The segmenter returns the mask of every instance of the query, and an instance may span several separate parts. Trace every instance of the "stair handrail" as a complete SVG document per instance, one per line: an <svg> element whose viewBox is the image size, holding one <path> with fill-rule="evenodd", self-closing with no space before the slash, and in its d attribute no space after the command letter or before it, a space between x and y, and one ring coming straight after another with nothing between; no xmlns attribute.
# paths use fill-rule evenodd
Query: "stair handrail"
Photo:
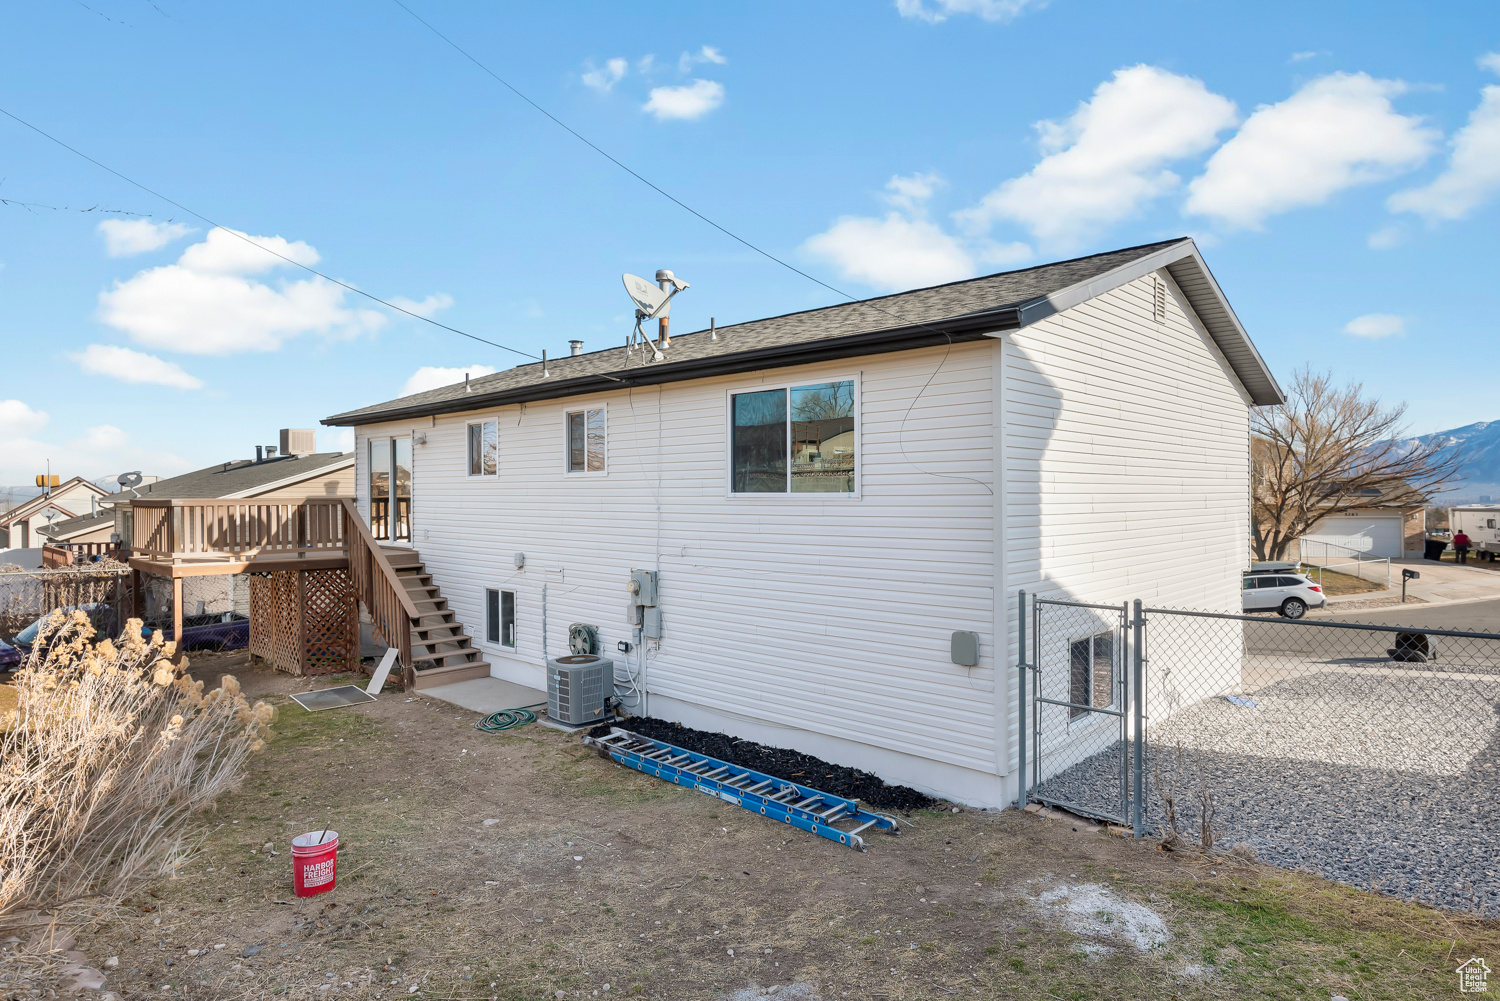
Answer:
<svg viewBox="0 0 1500 1001"><path fill-rule="evenodd" d="M357 591L369 610L375 629L389 645L395 647L402 667L409 670L412 666L411 631L420 616L397 574L372 534L352 499L342 498L349 543L349 564Z"/></svg>

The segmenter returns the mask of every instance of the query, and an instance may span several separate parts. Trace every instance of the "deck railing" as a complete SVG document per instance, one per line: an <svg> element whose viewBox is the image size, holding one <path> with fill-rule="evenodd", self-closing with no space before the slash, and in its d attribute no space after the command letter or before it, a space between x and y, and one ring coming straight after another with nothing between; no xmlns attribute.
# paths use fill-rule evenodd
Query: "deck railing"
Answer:
<svg viewBox="0 0 1500 1001"><path fill-rule="evenodd" d="M403 670L412 667L411 640L412 630L419 620L418 612L388 559L361 516L353 500L343 498L342 503L347 530L349 567L357 593L365 603L371 617L372 628L387 645L396 648Z"/></svg>
<svg viewBox="0 0 1500 1001"><path fill-rule="evenodd" d="M156 561L178 562L221 559L234 560L267 556L342 555L346 548L344 507L340 498L320 497L294 500L263 501L159 499L135 499L132 503L134 554Z"/></svg>

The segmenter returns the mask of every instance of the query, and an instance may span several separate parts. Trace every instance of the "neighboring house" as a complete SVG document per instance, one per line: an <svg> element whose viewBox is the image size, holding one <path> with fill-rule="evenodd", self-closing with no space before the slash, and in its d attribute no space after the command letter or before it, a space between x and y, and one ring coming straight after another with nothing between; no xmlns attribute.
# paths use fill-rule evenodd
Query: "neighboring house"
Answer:
<svg viewBox="0 0 1500 1001"><path fill-rule="evenodd" d="M823 756L963 802L999 807L1017 796L1017 590L1115 605L1136 596L1163 605L1238 612L1248 526L1250 410L1283 396L1189 238L1182 239L674 337L661 363L618 348L533 364L325 419L356 430L358 508L389 551L410 546L478 645L487 674L545 688L544 657L565 654L570 622L596 624L602 649L648 693L639 711ZM659 571L660 639L645 639L627 620L627 585L635 568ZM949 657L955 630L980 634L979 665L962 667ZM1067 663L1071 646L1107 647L1090 629L1043 653Z"/></svg>
<svg viewBox="0 0 1500 1001"><path fill-rule="evenodd" d="M1375 558L1386 557L1421 556L1426 535L1426 497L1413 498L1411 490L1403 488L1399 491L1372 489L1361 491L1360 506L1321 520L1303 537L1302 558L1320 561L1325 554L1330 558L1355 554Z"/></svg>
<svg viewBox="0 0 1500 1001"><path fill-rule="evenodd" d="M101 503L114 507L114 529L126 547L133 545L131 507L132 500L166 500L211 499L268 501L354 495L354 454L340 452L312 453L312 430L291 432L301 437L302 448L283 449L284 454L267 455L258 446L256 459L232 460L109 495ZM282 441L288 441L288 432L282 431Z"/></svg>
<svg viewBox="0 0 1500 1001"><path fill-rule="evenodd" d="M109 546L115 529L115 512L106 507L98 513L57 521L40 532L42 538L49 543L66 546L89 553L97 552Z"/></svg>
<svg viewBox="0 0 1500 1001"><path fill-rule="evenodd" d="M97 503L107 495L106 491L82 477L73 477L47 492L14 507L0 514L0 549L33 547L42 545L41 532L50 525L65 520L97 513Z"/></svg>

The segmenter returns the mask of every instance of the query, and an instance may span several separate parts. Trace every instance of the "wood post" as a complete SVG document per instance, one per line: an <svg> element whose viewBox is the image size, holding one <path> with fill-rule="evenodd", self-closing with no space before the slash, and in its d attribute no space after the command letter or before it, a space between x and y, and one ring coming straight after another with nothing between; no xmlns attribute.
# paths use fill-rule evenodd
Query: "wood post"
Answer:
<svg viewBox="0 0 1500 1001"><path fill-rule="evenodd" d="M143 576L140 570L132 568L131 575L131 618L142 619L144 614Z"/></svg>
<svg viewBox="0 0 1500 1001"><path fill-rule="evenodd" d="M173 605L173 639L175 646L172 660L173 664L180 664L183 657L183 578L175 575L172 579Z"/></svg>

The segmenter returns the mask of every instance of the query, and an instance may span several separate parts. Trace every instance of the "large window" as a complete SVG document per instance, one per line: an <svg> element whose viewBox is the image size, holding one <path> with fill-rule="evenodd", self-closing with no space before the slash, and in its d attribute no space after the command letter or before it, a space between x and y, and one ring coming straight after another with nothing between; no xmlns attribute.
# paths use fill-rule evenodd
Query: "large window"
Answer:
<svg viewBox="0 0 1500 1001"><path fill-rule="evenodd" d="M1102 632L1070 643L1070 668L1069 717L1070 721L1091 715L1089 707L1110 708L1114 700L1115 668L1115 638L1113 632Z"/></svg>
<svg viewBox="0 0 1500 1001"><path fill-rule="evenodd" d="M491 476L498 474L498 423L494 421L468 423L467 434L468 476Z"/></svg>
<svg viewBox="0 0 1500 1001"><path fill-rule="evenodd" d="M566 413L567 472L572 473L601 473L606 471L606 409L596 408Z"/></svg>
<svg viewBox="0 0 1500 1001"><path fill-rule="evenodd" d="M486 641L493 644L509 648L516 647L515 596L513 591L493 589L486 589L485 621Z"/></svg>
<svg viewBox="0 0 1500 1001"><path fill-rule="evenodd" d="M730 396L731 445L730 450L730 488L733 493L831 493L852 494L857 492L856 391L853 379L735 393Z"/></svg>
<svg viewBox="0 0 1500 1001"><path fill-rule="evenodd" d="M368 444L368 483L370 503L370 526L373 537L380 540L407 541L411 539L412 465L411 437L371 439Z"/></svg>

